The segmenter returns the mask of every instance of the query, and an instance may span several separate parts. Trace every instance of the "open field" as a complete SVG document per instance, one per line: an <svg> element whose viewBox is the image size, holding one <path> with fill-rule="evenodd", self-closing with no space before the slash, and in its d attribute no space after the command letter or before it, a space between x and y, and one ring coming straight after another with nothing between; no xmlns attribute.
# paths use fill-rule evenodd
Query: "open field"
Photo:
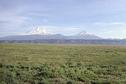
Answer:
<svg viewBox="0 0 126 84"><path fill-rule="evenodd" d="M124 46L118 46L88 45L60 45L40 44L0 44L0 84L126 84L126 47Z"/></svg>

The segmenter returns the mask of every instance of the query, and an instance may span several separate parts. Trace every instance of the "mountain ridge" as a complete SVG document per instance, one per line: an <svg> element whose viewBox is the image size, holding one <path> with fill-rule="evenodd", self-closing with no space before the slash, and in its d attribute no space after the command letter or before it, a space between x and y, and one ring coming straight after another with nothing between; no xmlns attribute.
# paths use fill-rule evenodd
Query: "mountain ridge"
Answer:
<svg viewBox="0 0 126 84"><path fill-rule="evenodd" d="M45 28L40 28L38 27L31 30L31 31L25 34L21 35L17 35L9 36L1 37L0 40L34 40L41 39L39 40L44 39L103 39L101 37L91 34L90 34L85 31L83 31L77 34L73 35L65 36L67 35L57 34L52 34L48 32Z"/></svg>
<svg viewBox="0 0 126 84"><path fill-rule="evenodd" d="M67 36L60 34L55 34L41 35L37 34L34 34L30 35L18 35L8 36L0 38L0 40L31 40L44 39L101 39L103 38L93 35L87 35L81 36L75 35Z"/></svg>

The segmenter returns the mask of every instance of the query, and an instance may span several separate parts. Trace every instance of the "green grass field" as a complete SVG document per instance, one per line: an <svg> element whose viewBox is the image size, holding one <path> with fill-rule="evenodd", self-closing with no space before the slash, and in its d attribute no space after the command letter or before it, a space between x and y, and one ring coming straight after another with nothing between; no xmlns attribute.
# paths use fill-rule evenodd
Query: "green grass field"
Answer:
<svg viewBox="0 0 126 84"><path fill-rule="evenodd" d="M0 44L0 84L126 84L126 48L125 46L121 46L91 45L59 45L53 44L55 45L47 44Z"/></svg>

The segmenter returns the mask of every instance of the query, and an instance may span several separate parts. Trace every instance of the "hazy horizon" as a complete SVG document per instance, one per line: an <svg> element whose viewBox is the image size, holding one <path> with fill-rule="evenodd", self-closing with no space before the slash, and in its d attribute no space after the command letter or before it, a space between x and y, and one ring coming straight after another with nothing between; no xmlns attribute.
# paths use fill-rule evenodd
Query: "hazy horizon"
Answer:
<svg viewBox="0 0 126 84"><path fill-rule="evenodd" d="M126 1L124 0L10 0L0 0L0 37L11 35L16 35L20 34L25 33L32 30L34 28L39 27L47 29L49 32L62 34L65 35L70 35L75 34L82 31L85 31L92 34L105 38L126 38L126 18L125 20L126 14Z"/></svg>

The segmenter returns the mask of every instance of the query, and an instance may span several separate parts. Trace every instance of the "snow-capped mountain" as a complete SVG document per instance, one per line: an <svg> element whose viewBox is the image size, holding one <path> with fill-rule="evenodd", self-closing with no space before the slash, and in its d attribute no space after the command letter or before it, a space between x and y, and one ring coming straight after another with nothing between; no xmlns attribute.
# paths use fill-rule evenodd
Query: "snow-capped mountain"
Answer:
<svg viewBox="0 0 126 84"><path fill-rule="evenodd" d="M60 34L50 34L45 28L41 28L37 27L39 28L35 28L26 34L22 35L7 36L2 38L0 38L0 40L36 40L51 39L100 39L102 38L95 35L91 34L90 34L84 31L81 32L75 35L67 36Z"/></svg>
<svg viewBox="0 0 126 84"><path fill-rule="evenodd" d="M93 34L88 33L85 31L83 31L79 33L75 36L82 38L80 39L100 39L102 38Z"/></svg>

